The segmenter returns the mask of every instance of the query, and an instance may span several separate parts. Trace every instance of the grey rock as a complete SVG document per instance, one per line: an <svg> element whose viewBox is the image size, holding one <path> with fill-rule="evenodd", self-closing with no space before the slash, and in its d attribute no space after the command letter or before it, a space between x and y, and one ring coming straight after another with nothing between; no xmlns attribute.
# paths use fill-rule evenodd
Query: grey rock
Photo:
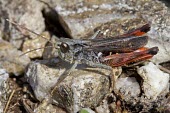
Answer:
<svg viewBox="0 0 170 113"><path fill-rule="evenodd" d="M135 1L128 1L116 0L112 1L108 0L96 1L76 1L78 0L70 1L61 1L57 0L53 1L53 5L56 4L56 5L55 9L59 15L59 19L62 25L65 29L68 34L73 38L81 38L88 37L92 34L94 33L94 29L99 26L108 22L113 21L120 20L116 22L115 28L117 28L119 24L125 27L125 23L134 19L138 20L139 18L142 20L135 24L137 25L142 23L143 21L147 22L151 22L151 24L152 28L150 33L158 36L155 38L159 38L165 40L166 40L170 38L168 34L169 30L170 30L169 23L169 15L167 7L161 2L157 0L151 0L145 1L141 0ZM111 32L108 30L114 29L113 27L103 32ZM133 24L129 24L128 27L135 25ZM128 31L127 26L125 28L127 33L127 31ZM122 21L124 20L124 24L123 22L121 23L121 19ZM117 32L117 30L114 31ZM155 7L150 7L153 6Z"/></svg>
<svg viewBox="0 0 170 113"><path fill-rule="evenodd" d="M95 110L97 113L110 113L109 106L106 100L103 100L102 104L99 105L101 106L96 107Z"/></svg>
<svg viewBox="0 0 170 113"><path fill-rule="evenodd" d="M28 53L26 55L30 57L31 58L41 58L45 48L45 46L48 41L49 39L50 41L50 36L49 32L42 32L44 33L40 34L41 36L38 36L38 37L34 39L26 40L23 44L22 50L24 53ZM31 50L35 50L36 51L31 51ZM42 35L44 37L41 37Z"/></svg>
<svg viewBox="0 0 170 113"><path fill-rule="evenodd" d="M68 110L69 111L74 112L78 111L83 107L88 107L93 108L97 106L102 100L104 97L109 91L109 86L110 86L109 82L108 77L105 76L97 73L86 71L80 71L80 70L70 75L68 79L66 79L65 84L63 84L54 92L53 96L54 100L60 102L55 104L61 104L61 102L60 98L56 98L61 95L61 99L64 100L63 102L64 102L62 106L67 108ZM73 75L78 77L74 77L73 79ZM72 103L71 105L68 103ZM71 78L72 80L69 79ZM68 98L67 96L68 94Z"/></svg>
<svg viewBox="0 0 170 113"><path fill-rule="evenodd" d="M134 77L126 77L124 78L118 78L116 82L115 83L114 87L114 91L117 95L118 94L123 98L127 100L135 97L138 97L141 92L140 93L140 88L139 84Z"/></svg>
<svg viewBox="0 0 170 113"><path fill-rule="evenodd" d="M25 70L26 67L30 61L30 59L26 56L19 56L24 53L22 53L22 52L18 50L9 43L3 40L0 40L0 64L8 73L13 74L17 76L23 74Z"/></svg>
<svg viewBox="0 0 170 113"><path fill-rule="evenodd" d="M58 78L58 77L55 75L59 73L59 70L58 70L54 68L49 68L48 66L41 64L38 62L33 62L31 63L30 63L27 70L26 71L25 76L27 79L27 80L31 86L34 91L36 98L41 101L46 98L49 98L46 96L48 96L50 92L50 88L54 86Z"/></svg>
<svg viewBox="0 0 170 113"><path fill-rule="evenodd" d="M49 102L45 102L43 101L35 110L34 108L34 112L39 113L67 113L65 111L58 107L48 103Z"/></svg>
<svg viewBox="0 0 170 113"><path fill-rule="evenodd" d="M26 76L29 83L31 85L38 100L42 100L45 98L52 98L53 103L60 106L65 108L69 112L76 112L80 110L81 108L88 107L92 108L98 105L109 91L109 89L111 85L109 80L109 76L110 72L106 70L97 68L86 68L82 65L77 66L79 68L72 71L69 76L66 77L58 86L50 96L50 94L58 79L62 75L64 71L69 69L70 65L70 64L67 63L62 61L59 61L56 65L55 67L50 67L43 65L45 64L36 63L34 62L29 65L27 71L25 75Z"/></svg>
<svg viewBox="0 0 170 113"><path fill-rule="evenodd" d="M83 38L93 34L94 32L93 30L97 27L105 23L115 20L120 20L123 18L129 19L138 18L136 17L138 16L133 14L129 11L133 9L132 7L127 7L129 6L124 4L126 3L120 4L116 3L116 1L112 1L106 0L108 1L99 1L91 2L75 1L70 3L68 0L68 3L66 0L64 5L61 1L55 8L55 9L59 15L59 19L66 31L72 38ZM123 13L124 7L130 13Z"/></svg>
<svg viewBox="0 0 170 113"><path fill-rule="evenodd" d="M156 64L158 64L170 61L170 56L169 58L170 54L170 47L169 49L170 42L165 41L158 39L149 39L149 41L147 45L145 46L150 47L152 47L157 46L159 49L158 53L150 60Z"/></svg>
<svg viewBox="0 0 170 113"><path fill-rule="evenodd" d="M0 26L1 30L5 36L10 35L10 38L8 38L13 45L18 48L19 48L21 44L23 41L23 34L26 35L30 36L34 38L35 36L31 33L23 29L19 28L18 27L19 31L13 26L4 19L8 19L7 18L13 21L15 21L19 24L25 26L25 27L30 29L35 32L40 33L45 29L44 19L41 11L43 7L43 4L40 2L36 0L19 0L15 1L5 0L0 0L0 17L2 17L4 18L1 18L1 22Z"/></svg>
<svg viewBox="0 0 170 113"><path fill-rule="evenodd" d="M137 71L139 75L143 78L144 82L143 83L143 87L144 95L149 99L153 100L157 99L158 96L165 96L169 91L169 74L162 72L157 66L150 62L146 65L139 68L138 69Z"/></svg>
<svg viewBox="0 0 170 113"><path fill-rule="evenodd" d="M164 113L169 113L170 111L170 98L168 94L168 97L165 103L165 104L164 108L165 106Z"/></svg>
<svg viewBox="0 0 170 113"><path fill-rule="evenodd" d="M9 95L5 92L7 92L9 85L8 87L7 81L9 77L9 75L6 71L6 70L1 68L0 71L0 112L2 113L6 104L7 98Z"/></svg>

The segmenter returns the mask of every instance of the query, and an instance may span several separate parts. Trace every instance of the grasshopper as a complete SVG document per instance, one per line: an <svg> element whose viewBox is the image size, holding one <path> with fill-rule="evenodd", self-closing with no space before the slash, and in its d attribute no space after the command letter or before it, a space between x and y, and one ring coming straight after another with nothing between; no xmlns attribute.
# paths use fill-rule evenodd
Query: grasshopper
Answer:
<svg viewBox="0 0 170 113"><path fill-rule="evenodd" d="M134 30L130 31L127 33L119 36L106 38L97 38L101 31L97 31L91 38L87 39L76 39L62 38L58 39L56 43L52 46L58 50L59 56L62 59L72 64L71 68L59 77L56 86L61 82L68 76L71 71L77 67L77 64L87 64L88 66L102 68L107 69L112 71L112 67L123 66L133 62L137 62L152 58L155 54L156 55L159 50L158 47L147 48L143 47L147 44L148 40L148 35L144 35L150 30L150 24L146 24L141 27ZM8 21L13 24L29 31L35 34L40 36L40 35L22 26L17 24L14 22L7 20ZM111 52L114 54L107 54Z"/></svg>

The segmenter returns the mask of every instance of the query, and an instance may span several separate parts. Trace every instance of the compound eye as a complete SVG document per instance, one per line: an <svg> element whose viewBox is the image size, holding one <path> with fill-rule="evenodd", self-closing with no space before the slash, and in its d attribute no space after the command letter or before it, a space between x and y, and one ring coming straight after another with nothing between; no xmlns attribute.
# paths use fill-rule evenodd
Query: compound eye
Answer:
<svg viewBox="0 0 170 113"><path fill-rule="evenodd" d="M69 45L66 43L62 42L60 46L60 48L61 52L65 53L69 51Z"/></svg>

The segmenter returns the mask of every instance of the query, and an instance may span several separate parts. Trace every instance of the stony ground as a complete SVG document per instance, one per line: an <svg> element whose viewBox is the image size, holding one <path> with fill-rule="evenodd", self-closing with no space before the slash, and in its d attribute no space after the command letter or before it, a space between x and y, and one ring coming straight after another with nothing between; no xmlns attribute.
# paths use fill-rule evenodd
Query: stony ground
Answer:
<svg viewBox="0 0 170 113"><path fill-rule="evenodd" d="M155 112L170 112L169 82L170 66L170 50L169 46L170 40L170 12L169 8L170 4L168 0L97 0L93 1L73 0L72 1L48 0L41 1L37 0L0 0L0 112L29 113L37 112L38 113L74 113L78 112L85 113L122 113ZM65 41L76 39L80 39L92 37L99 29L101 32L100 38L114 37L128 32L129 31L140 27L147 23L151 24L151 30L146 34L149 36L149 40L146 46L150 48L155 46L159 48L159 52L151 59L135 65L130 65L115 67L114 66L112 75L108 69L94 68L90 67L84 64L78 64L75 70L74 68L69 75L65 72L71 68L72 64L60 58L59 51L54 47L63 40L61 37L70 38ZM56 84L63 76L63 79L56 88ZM19 25L15 25L10 22L6 21L6 19L16 23Z"/></svg>

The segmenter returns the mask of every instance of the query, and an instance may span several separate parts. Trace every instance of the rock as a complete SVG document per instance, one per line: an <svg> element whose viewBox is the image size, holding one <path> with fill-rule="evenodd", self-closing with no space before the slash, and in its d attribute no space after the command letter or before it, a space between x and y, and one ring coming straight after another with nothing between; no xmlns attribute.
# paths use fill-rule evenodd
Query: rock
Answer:
<svg viewBox="0 0 170 113"><path fill-rule="evenodd" d="M79 38L90 37L94 32L93 30L97 27L109 22L114 21L115 25L114 27L111 27L107 29L104 33L113 31L118 35L123 31L127 32L129 29L127 28L133 28L134 25L142 24L144 21L151 22L152 26L152 31L154 31L158 38L168 39L170 38L167 34L170 28L164 26L169 26L169 15L167 7L161 2L157 0L149 0L145 1L141 0L135 1L128 1L116 0L112 1L108 0L103 0L101 1L76 1L72 2L68 1L61 2L61 1L50 1L49 4L53 6L56 5L55 9L59 16L58 20L59 19L61 24L65 29L68 34L73 38ZM127 24L126 26L127 21L135 20L139 20L140 18L140 21L139 21L134 24ZM121 28L120 29L121 26L125 26ZM150 7L153 6L155 7Z"/></svg>
<svg viewBox="0 0 170 113"><path fill-rule="evenodd" d="M65 111L58 107L51 104L48 104L48 102L45 103L44 101L43 103L39 105L35 110L34 108L34 112L39 113L67 113Z"/></svg>
<svg viewBox="0 0 170 113"><path fill-rule="evenodd" d="M0 40L0 63L3 68L6 69L7 72L13 74L17 76L23 74L26 66L27 66L30 61L30 59L26 56L19 56L24 53L22 53L22 52L18 50L9 43L3 40Z"/></svg>
<svg viewBox="0 0 170 113"><path fill-rule="evenodd" d="M101 106L96 107L95 110L97 113L110 113L109 106L106 100L105 100L102 102L103 103L99 105Z"/></svg>
<svg viewBox="0 0 170 113"><path fill-rule="evenodd" d="M159 70L159 68L157 66L150 62L150 63L146 65L139 68L138 69L137 71L140 76L142 77L144 82L143 83L143 87L144 95L149 99L153 100L157 99L158 96L165 96L169 91L169 74L163 72Z"/></svg>
<svg viewBox="0 0 170 113"><path fill-rule="evenodd" d="M23 34L29 36L33 38L35 37L32 33L28 32L28 31L21 28L18 28L18 30L8 22L4 19L8 19L7 18L13 21L16 21L17 23L26 27L37 33L41 33L45 28L45 25L43 16L41 10L42 12L43 5L41 2L34 0L26 0L12 1L8 0L4 1L5 0L0 0L0 16L4 18L1 18L1 22L0 26L2 33L3 31L4 36L10 35L10 38L6 40L10 40L10 41L15 47L20 48L21 45L23 41L23 37L25 38L23 35Z"/></svg>
<svg viewBox="0 0 170 113"><path fill-rule="evenodd" d="M9 75L6 71L6 70L1 68L0 71L0 112L2 113L5 107L6 103L6 97L10 96L6 93L7 92L9 85L8 87L7 81L9 77Z"/></svg>
<svg viewBox="0 0 170 113"><path fill-rule="evenodd" d="M64 83L60 83L62 84L56 89L58 90L54 91L53 98L55 100L54 102L57 104L62 104L61 106L66 108L68 112L69 111L72 112L76 112L80 110L81 108L88 107L93 108L97 106L102 100L109 91L110 85L108 77L100 73L95 72L99 70L98 68L96 69L88 69L87 71L79 70L72 73L64 80ZM103 71L103 73L107 73L106 72ZM102 71L100 68L100 71L100 72ZM72 103L71 105L68 103ZM55 102L56 100L58 103ZM61 98L56 98L59 97ZM107 75L109 74L105 74ZM64 96L61 96L62 95Z"/></svg>
<svg viewBox="0 0 170 113"><path fill-rule="evenodd" d="M138 18L138 16L133 14L132 13L134 9L132 7L128 7L128 5L125 5L125 3L122 3L122 5L118 4L120 2L114 1L110 2L109 0L105 1L101 1L87 2L82 2L75 1L70 3L68 0L68 3L66 0L64 5L63 2L59 2L55 8L55 9L59 15L59 19L61 23L61 24L65 29L68 34L73 38L77 38L75 39L87 37L95 33L94 32L93 30L97 27L103 24L114 20L117 21L122 20L122 21L126 22L126 18L128 20L136 18ZM118 21L117 23L115 22L117 25L118 27ZM120 28L115 26L114 26L116 28ZM107 31L109 30L111 29L107 29ZM126 10L127 12L123 11ZM143 21L145 20L140 20ZM120 30L122 29L117 29Z"/></svg>
<svg viewBox="0 0 170 113"><path fill-rule="evenodd" d="M141 93L139 84L134 77L127 77L123 78L118 78L116 82L115 81L114 92L122 97L122 98L127 100L135 97L138 97L140 93Z"/></svg>
<svg viewBox="0 0 170 113"><path fill-rule="evenodd" d="M27 80L31 86L34 91L36 98L40 101L41 101L46 98L49 94L50 90L50 88L54 86L58 78L56 75L60 72L60 71L54 68L50 68L45 65L41 64L37 62L34 62L30 63L27 70L26 71L25 76L27 79Z"/></svg>
<svg viewBox="0 0 170 113"><path fill-rule="evenodd" d="M30 52L25 55L27 55L31 58L38 58L36 57L41 58L46 44L49 39L50 41L50 34L48 32L44 32L40 35L42 36L38 36L37 38L28 40L25 41L22 48L22 51L25 53L29 51ZM29 50L34 50L37 49L36 51L32 51ZM44 38L40 37L43 36ZM47 39L44 39L45 37ZM39 49L40 48L42 49Z"/></svg>
<svg viewBox="0 0 170 113"><path fill-rule="evenodd" d="M130 100L123 103L126 104L127 108L126 106L128 112L133 112L137 113L142 112L148 112L148 111L152 113L160 112L160 113L164 111L164 108L162 108L166 105L165 103L166 97L162 97L158 98L155 100L151 100L147 98L148 97L141 95L143 96L141 96L137 98L133 98Z"/></svg>
<svg viewBox="0 0 170 113"><path fill-rule="evenodd" d="M22 102L22 104L25 110L24 112L27 111L25 112L31 113L35 112L36 113L65 113L67 112L62 109L58 107L48 103L48 101L44 100L38 104L29 100L30 99L23 99Z"/></svg>
<svg viewBox="0 0 170 113"><path fill-rule="evenodd" d="M54 91L51 96L52 96L53 104L59 105L60 106L64 108L69 112L76 112L80 110L81 108L88 107L93 108L99 104L104 97L109 91L110 85L111 85L108 76L111 72L103 69L95 68L86 68L82 65L79 65L78 68L72 71L69 76L62 81ZM34 93L38 100L42 100L45 98L50 97L49 93L50 93L58 79L62 75L64 71L69 69L71 65L67 63L62 61L59 61L54 68L52 65L51 68L37 62L34 62L29 65L25 75L28 80L29 84L32 86Z"/></svg>
<svg viewBox="0 0 170 113"><path fill-rule="evenodd" d="M159 39L166 42L167 40L169 43L169 38L170 38L168 34L169 34L170 26L169 21L170 23L170 17L169 19L170 14L168 9L163 2L162 2L158 0L154 0L156 1L148 0L150 1L145 1L144 5L142 5L139 7L137 8L141 8L138 10L140 10L142 15L147 21L151 23L151 29L149 33L148 33L152 39ZM150 7L153 6L155 7ZM149 8L149 12L148 10Z"/></svg>
<svg viewBox="0 0 170 113"><path fill-rule="evenodd" d="M159 49L158 53L151 59L151 61L157 64L159 64L165 62L170 61L170 56L169 58L170 54L170 47L169 49L170 42L164 42L163 40L153 39L149 39L149 41L147 45L145 46L150 47L157 46Z"/></svg>
<svg viewBox="0 0 170 113"><path fill-rule="evenodd" d="M168 95L168 97L165 103L164 109L164 113L169 113L170 111L170 95Z"/></svg>

